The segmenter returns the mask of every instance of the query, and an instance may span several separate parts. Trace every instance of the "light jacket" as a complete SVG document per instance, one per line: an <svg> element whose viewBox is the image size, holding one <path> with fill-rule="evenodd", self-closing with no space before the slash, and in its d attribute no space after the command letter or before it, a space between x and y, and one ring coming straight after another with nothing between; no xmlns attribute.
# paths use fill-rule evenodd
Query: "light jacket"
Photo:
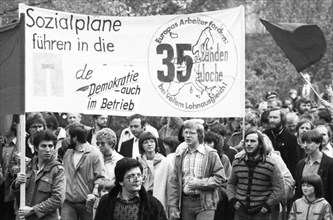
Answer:
<svg viewBox="0 0 333 220"><path fill-rule="evenodd" d="M200 194L201 206L202 210L215 210L219 200L218 191L221 186L227 181L223 167L223 166L219 157L216 150L204 145L205 153L203 161L204 167L204 178L199 179L200 188L201 192ZM180 212L181 208L181 200L183 187L182 182L182 165L186 150L180 150L176 152L175 159L174 170L170 181L169 200L169 213Z"/></svg>
<svg viewBox="0 0 333 220"><path fill-rule="evenodd" d="M25 219L28 220L33 220L37 219L50 220L58 220L58 216L57 209L61 207L65 197L65 190L66 182L64 173L64 169L62 165L54 159L50 160L36 176L37 164L37 157L35 157L27 164L26 179L27 177L26 186L26 205L33 208L35 214L34 214ZM15 180L11 187L11 191L17 199L19 199L20 193L20 188L15 188Z"/></svg>
<svg viewBox="0 0 333 220"><path fill-rule="evenodd" d="M331 220L333 219L331 207L329 203L323 198L320 198L310 203L304 196L302 198L298 199L293 203L291 211L289 216L289 220Z"/></svg>

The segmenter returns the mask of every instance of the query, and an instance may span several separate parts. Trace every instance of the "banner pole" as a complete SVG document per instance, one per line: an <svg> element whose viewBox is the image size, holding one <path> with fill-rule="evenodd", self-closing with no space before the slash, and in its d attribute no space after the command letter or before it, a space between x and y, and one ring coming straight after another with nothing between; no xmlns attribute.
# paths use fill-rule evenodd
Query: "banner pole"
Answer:
<svg viewBox="0 0 333 220"><path fill-rule="evenodd" d="M18 128L18 143L20 154L20 173L24 173L26 172L25 159L26 150L25 145L25 122L25 117L24 113L23 116L21 113L20 118L20 122ZM20 185L20 207L24 207L26 203L25 197L26 193L25 186L26 185L25 183Z"/></svg>
<svg viewBox="0 0 333 220"><path fill-rule="evenodd" d="M307 78L305 78L303 73L301 72L299 72L303 78L310 87L314 93L315 93L319 100L321 100L321 98L319 94L317 92L313 87L310 82L305 79Z"/></svg>

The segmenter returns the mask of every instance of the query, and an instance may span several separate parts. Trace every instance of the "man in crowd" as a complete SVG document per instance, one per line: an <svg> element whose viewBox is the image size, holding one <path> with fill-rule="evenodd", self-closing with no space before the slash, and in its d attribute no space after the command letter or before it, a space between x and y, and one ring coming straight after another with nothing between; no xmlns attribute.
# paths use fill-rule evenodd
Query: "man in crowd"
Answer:
<svg viewBox="0 0 333 220"><path fill-rule="evenodd" d="M217 191L226 181L226 179L223 167L216 150L204 145L204 126L196 120L189 120L184 122L184 130L183 132L186 146L184 150L177 151L175 157L175 167L171 178L170 185L169 205L170 219L175 219L179 218L181 212L182 219L191 220L210 220L214 219L215 212L218 201Z"/></svg>
<svg viewBox="0 0 333 220"><path fill-rule="evenodd" d="M280 152L282 158L286 164L291 173L295 178L295 171L297 164L299 160L298 147L297 140L296 136L289 132L286 128L286 118L284 114L278 109L273 109L269 111L269 117L268 115L270 129L263 132L268 136L272 143L275 150Z"/></svg>
<svg viewBox="0 0 333 220"><path fill-rule="evenodd" d="M28 133L28 135L26 139L26 157L31 158L35 155L35 149L32 143L32 138L31 138L34 134L46 129L46 122L41 113L37 112L36 113L32 113L28 114L26 121L26 130Z"/></svg>
<svg viewBox="0 0 333 220"><path fill-rule="evenodd" d="M37 154L27 165L26 173L19 173L16 180L13 183L11 189L19 201L20 189L20 185L26 182L26 206L22 207L18 210L18 215L22 218L23 216L26 220L33 219L43 219L58 220L59 218L57 209L60 208L64 200L66 183L64 171L64 166L55 160L54 153L57 138L50 130L44 130L35 134L33 138L33 144L37 153Z"/></svg>
<svg viewBox="0 0 333 220"><path fill-rule="evenodd" d="M96 144L99 148L103 156L105 168L105 178L109 179L113 184L115 179L114 170L115 166L117 162L118 161L124 157L114 150L117 142L117 138L115 133L112 129L108 128L103 128L96 133Z"/></svg>
<svg viewBox="0 0 333 220"><path fill-rule="evenodd" d="M313 92L312 87L317 93L317 94L321 94L319 92L318 86L316 84L312 84L311 82L311 78L309 74L307 73L305 73L304 76L304 84L298 89L298 93L301 97L299 98L304 98L308 99L317 103L318 102L318 98L314 91ZM310 87L311 84L312 88Z"/></svg>
<svg viewBox="0 0 333 220"><path fill-rule="evenodd" d="M108 117L107 115L93 115L94 127L88 132L87 136L87 140L91 145L96 146L96 133L100 130L106 127L107 127Z"/></svg>
<svg viewBox="0 0 333 220"><path fill-rule="evenodd" d="M273 209L278 208L278 204L284 197L284 184L282 175L280 170L275 163L274 159L267 155L267 147L262 134L256 129L249 129L245 135L245 142L244 144L245 154L235 158L233 164L232 173L227 185L227 193L229 201L236 211L235 215L235 219L243 220L272 219L272 213Z"/></svg>
<svg viewBox="0 0 333 220"><path fill-rule="evenodd" d="M311 103L310 99L304 98L305 97L301 98L297 101L296 108L298 113L300 117L308 115L310 112L311 107Z"/></svg>
<svg viewBox="0 0 333 220"><path fill-rule="evenodd" d="M92 210L86 208L86 204L90 204L98 197L98 184L104 176L104 168L102 155L97 148L86 142L85 130L83 125L78 123L72 123L66 127L66 133L69 144L69 148L64 156L63 161L67 183L66 186L66 193L65 202L63 203L61 219L64 220L92 220L93 215Z"/></svg>
<svg viewBox="0 0 333 220"><path fill-rule="evenodd" d="M332 139L332 131L330 126L328 125L317 125L315 129L315 130L321 134L323 138L322 145L322 152L326 154L328 156L332 158L333 158L333 149L331 141Z"/></svg>
<svg viewBox="0 0 333 220"><path fill-rule="evenodd" d="M115 172L116 184L109 194L103 196L100 201L96 213L95 220L113 219L122 220L167 220L162 204L155 198L147 193L145 189L142 185L144 179L142 166L139 161L131 158L123 158L117 162L114 172Z"/></svg>

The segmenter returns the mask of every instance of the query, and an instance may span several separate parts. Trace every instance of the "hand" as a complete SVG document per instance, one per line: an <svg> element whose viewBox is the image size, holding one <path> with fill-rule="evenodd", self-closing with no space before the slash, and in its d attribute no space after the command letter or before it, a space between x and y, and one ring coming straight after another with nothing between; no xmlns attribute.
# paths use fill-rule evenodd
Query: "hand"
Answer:
<svg viewBox="0 0 333 220"><path fill-rule="evenodd" d="M21 219L25 217L27 217L33 214L34 213L33 208L28 206L25 206L21 208L18 210L18 213Z"/></svg>
<svg viewBox="0 0 333 220"><path fill-rule="evenodd" d="M240 208L241 207L241 203L238 201L237 201L234 206L234 207L236 210Z"/></svg>
<svg viewBox="0 0 333 220"><path fill-rule="evenodd" d="M262 206L261 213L266 214L268 212L267 208L263 207Z"/></svg>
<svg viewBox="0 0 333 220"><path fill-rule="evenodd" d="M17 178L15 182L15 186L17 187L22 184L25 183L26 183L26 174L24 173L18 173Z"/></svg>
<svg viewBox="0 0 333 220"><path fill-rule="evenodd" d="M189 189L192 190L197 189L200 185L197 180L199 180L197 178L193 178L187 182L189 183L187 184Z"/></svg>
<svg viewBox="0 0 333 220"><path fill-rule="evenodd" d="M5 136L1 135L0 136L0 145L2 145L6 144L7 140Z"/></svg>
<svg viewBox="0 0 333 220"><path fill-rule="evenodd" d="M320 99L319 102L320 104L328 108L330 108L330 103L323 99Z"/></svg>
<svg viewBox="0 0 333 220"><path fill-rule="evenodd" d="M87 197L86 204L86 208L89 213L91 213L93 210L94 203L96 199L96 196L93 194L88 194Z"/></svg>
<svg viewBox="0 0 333 220"><path fill-rule="evenodd" d="M173 220L180 219L180 212L174 212L170 214L170 220Z"/></svg>

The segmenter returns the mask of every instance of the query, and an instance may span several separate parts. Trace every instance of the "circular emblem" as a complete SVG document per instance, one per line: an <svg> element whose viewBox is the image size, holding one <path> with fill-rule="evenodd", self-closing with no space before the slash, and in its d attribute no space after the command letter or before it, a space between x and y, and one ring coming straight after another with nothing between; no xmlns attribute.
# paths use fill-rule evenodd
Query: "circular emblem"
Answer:
<svg viewBox="0 0 333 220"><path fill-rule="evenodd" d="M170 105L178 110L194 112L204 110L212 107L222 100L226 95L234 83L237 73L237 56L235 44L232 36L224 24L217 20L203 15L183 15L172 20L161 26L155 33L150 42L148 60L150 78L153 85L160 96Z"/></svg>

